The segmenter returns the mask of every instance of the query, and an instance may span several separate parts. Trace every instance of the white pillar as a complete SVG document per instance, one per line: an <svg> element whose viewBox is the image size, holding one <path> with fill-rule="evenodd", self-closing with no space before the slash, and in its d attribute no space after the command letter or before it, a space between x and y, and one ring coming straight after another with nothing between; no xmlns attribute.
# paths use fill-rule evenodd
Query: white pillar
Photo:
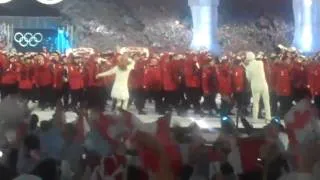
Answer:
<svg viewBox="0 0 320 180"><path fill-rule="evenodd" d="M317 0L293 0L294 23L295 28L294 35L293 46L297 47L300 51L308 53L310 52L314 52L320 49L320 44L318 40L316 39L319 37L320 33L320 16L319 18L320 13L319 9L320 5L320 2Z"/></svg>
<svg viewBox="0 0 320 180"><path fill-rule="evenodd" d="M191 10L193 23L193 36L190 48L194 50L200 50L205 49L211 51L215 53L219 53L220 49L218 43L217 36L218 26L217 28L218 20L218 12L219 0L188 0L188 4Z"/></svg>

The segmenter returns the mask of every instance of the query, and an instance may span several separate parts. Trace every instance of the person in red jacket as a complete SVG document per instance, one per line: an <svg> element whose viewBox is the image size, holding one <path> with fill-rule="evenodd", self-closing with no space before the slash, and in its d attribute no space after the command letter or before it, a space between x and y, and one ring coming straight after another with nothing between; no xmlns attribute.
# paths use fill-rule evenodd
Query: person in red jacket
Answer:
<svg viewBox="0 0 320 180"><path fill-rule="evenodd" d="M63 94L64 76L66 69L65 69L63 64L62 63L59 55L57 54L53 56L52 55L51 63L52 61L51 70L52 68L53 78L53 82L52 86L54 94L54 98L53 102L56 102L62 98ZM55 105L56 103L52 104Z"/></svg>
<svg viewBox="0 0 320 180"><path fill-rule="evenodd" d="M39 106L43 109L50 107L50 104L51 106L53 100L52 85L53 75L50 67L51 65L50 61L47 59L41 54L40 54L36 56L37 66L35 71L36 85L39 89Z"/></svg>
<svg viewBox="0 0 320 180"><path fill-rule="evenodd" d="M244 115L246 107L246 95L247 97L246 90L246 76L244 67L241 65L241 61L240 57L239 57L235 59L234 62L232 69L232 82L233 92L233 96L235 100L237 105L238 111L241 115Z"/></svg>
<svg viewBox="0 0 320 180"><path fill-rule="evenodd" d="M33 87L35 79L35 73L34 68L31 63L31 59L28 57L23 60L20 63L18 70L17 69L18 75L18 85L21 96L25 99L30 100L34 100L33 97L33 92L34 94Z"/></svg>
<svg viewBox="0 0 320 180"><path fill-rule="evenodd" d="M81 59L77 57L75 57L71 62L68 67L68 73L69 85L71 97L71 108L77 108L78 106L81 102L83 97L84 87L84 68L81 62Z"/></svg>
<svg viewBox="0 0 320 180"><path fill-rule="evenodd" d="M215 61L208 57L207 62L203 62L201 77L202 91L203 96L204 94L204 100L203 105L204 109L209 110L209 114L212 115L213 115L212 109L213 111L213 108L216 112L218 110L217 107L215 100L216 100L217 88L217 75Z"/></svg>
<svg viewBox="0 0 320 180"><path fill-rule="evenodd" d="M224 57L223 56L222 61L218 68L217 74L218 82L219 92L221 95L222 102L221 103L220 114L225 115L230 114L232 104L231 100L232 92L233 94L232 87L232 76L230 63L226 57Z"/></svg>
<svg viewBox="0 0 320 180"><path fill-rule="evenodd" d="M180 97L179 88L181 79L181 75L179 71L179 67L173 67L178 64L177 63L176 61L181 61L179 60L173 60L173 55L166 54L161 57L160 63L162 74L163 87L164 95L164 101L165 109L168 110L172 110L172 108L176 108L178 111L179 107L178 106L180 101Z"/></svg>
<svg viewBox="0 0 320 180"><path fill-rule="evenodd" d="M149 92L150 97L155 101L155 111L160 114L163 114L162 94L162 78L161 69L159 64L159 60L154 57L152 58L151 59L149 65L145 68L144 75L144 89Z"/></svg>
<svg viewBox="0 0 320 180"><path fill-rule="evenodd" d="M103 93L104 89L104 79L96 79L96 75L102 72L104 72L104 67L101 66L102 61L99 57L95 56L91 56L88 60L85 67L85 76L87 87L87 93L86 98L88 102L88 106L91 108L99 108L102 110L104 110L105 103L105 99L100 97L104 97Z"/></svg>
<svg viewBox="0 0 320 180"><path fill-rule="evenodd" d="M290 109L292 105L292 80L290 62L291 64L291 59L288 57L283 57L281 64L278 66L276 74L276 81L275 83L276 87L275 87L279 102L280 102L280 117L284 117L284 116Z"/></svg>
<svg viewBox="0 0 320 180"><path fill-rule="evenodd" d="M187 99L186 104L187 102L187 107L190 107L190 105L193 105L194 111L197 114L201 113L200 107L201 91L200 86L201 88L201 81L200 79L201 75L200 66L199 64L197 55L189 55L184 62L183 67L184 81L186 89L185 90Z"/></svg>
<svg viewBox="0 0 320 180"><path fill-rule="evenodd" d="M10 56L8 62L4 63L3 69L2 72L2 78L1 82L2 88L2 98L4 98L10 94L16 93L17 91L17 83L18 79L17 66L17 58L16 56L12 56L11 58Z"/></svg>
<svg viewBox="0 0 320 180"><path fill-rule="evenodd" d="M132 57L135 62L136 62L135 65L134 69L130 72L129 81L130 97L131 101L133 101L135 105L137 110L138 110L139 114L145 114L147 113L143 110L145 105L146 97L146 93L144 90L143 85L144 73L145 67L148 61L143 57L142 57L138 54L136 54Z"/></svg>
<svg viewBox="0 0 320 180"><path fill-rule="evenodd" d="M293 93L293 100L297 101L296 102L300 101L303 97L303 95L301 95L304 91L307 85L307 76L306 69L304 64L300 58L296 58L298 59L294 59L292 71L292 79L295 81L292 81Z"/></svg>
<svg viewBox="0 0 320 180"><path fill-rule="evenodd" d="M318 83L320 76L320 58L317 58L316 61L315 61L309 65L308 66L307 70L308 78L307 80L308 84L309 92L310 90L311 94L314 98L314 102L316 107L320 110L320 83Z"/></svg>

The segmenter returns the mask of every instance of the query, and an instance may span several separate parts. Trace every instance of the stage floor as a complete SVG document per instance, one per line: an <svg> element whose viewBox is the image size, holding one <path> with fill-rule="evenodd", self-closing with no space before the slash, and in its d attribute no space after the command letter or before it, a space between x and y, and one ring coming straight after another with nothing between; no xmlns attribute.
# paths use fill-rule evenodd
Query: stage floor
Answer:
<svg viewBox="0 0 320 180"><path fill-rule="evenodd" d="M221 127L220 122L220 117L216 116L212 117L207 116L203 117L198 116L200 115L196 115L191 111L190 111L183 117L179 116L174 112L172 116L171 128L172 127L174 126L187 127L194 122L196 122L201 128L206 129L216 129ZM135 114L144 122L152 122L158 119L161 116L154 112L154 109L152 104L147 104L146 107L145 111L148 115L139 115L133 105L129 110L129 111L134 113ZM40 121L52 119L51 118L54 113L54 110L46 110L42 111L38 108L34 108L36 109L32 112L38 115L40 119ZM254 127L259 129L265 126L265 123L263 119L261 119L254 121L252 118L248 117L247 119ZM71 112L67 112L66 115L67 121L70 122L74 120L75 118L75 113ZM239 128L243 128L242 124L240 122L239 124ZM237 119L233 116L230 117L235 121ZM106 113L111 112L107 108Z"/></svg>

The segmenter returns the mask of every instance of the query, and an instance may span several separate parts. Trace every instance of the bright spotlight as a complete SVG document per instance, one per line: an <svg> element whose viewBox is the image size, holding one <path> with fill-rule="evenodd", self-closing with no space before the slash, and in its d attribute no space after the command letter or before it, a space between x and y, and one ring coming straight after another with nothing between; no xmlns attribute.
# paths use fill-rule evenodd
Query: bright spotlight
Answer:
<svg viewBox="0 0 320 180"><path fill-rule="evenodd" d="M293 6L294 13L295 27L295 35L293 45L297 46L302 52L312 52L314 49L314 43L313 38L315 35L313 34L315 29L313 22L313 9L314 4L313 4L312 0L303 0L301 1L294 1Z"/></svg>
<svg viewBox="0 0 320 180"><path fill-rule="evenodd" d="M63 1L64 0L36 0L39 2L43 4L50 5L58 4L59 3Z"/></svg>
<svg viewBox="0 0 320 180"><path fill-rule="evenodd" d="M181 24L180 23L180 21L176 20L175 23L177 25Z"/></svg>
<svg viewBox="0 0 320 180"><path fill-rule="evenodd" d="M12 1L13 0L0 0L0 4L4 4Z"/></svg>

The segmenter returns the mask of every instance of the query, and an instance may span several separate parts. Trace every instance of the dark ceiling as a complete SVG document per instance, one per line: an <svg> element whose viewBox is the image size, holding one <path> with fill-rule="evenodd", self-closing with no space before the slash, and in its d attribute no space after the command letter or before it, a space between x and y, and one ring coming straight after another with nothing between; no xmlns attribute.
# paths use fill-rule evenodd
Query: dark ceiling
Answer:
<svg viewBox="0 0 320 180"><path fill-rule="evenodd" d="M0 5L0 16L52 16L56 17L61 15L58 9L54 8L56 6L54 5L45 5L40 3L35 0L12 0L11 2L4 4Z"/></svg>

